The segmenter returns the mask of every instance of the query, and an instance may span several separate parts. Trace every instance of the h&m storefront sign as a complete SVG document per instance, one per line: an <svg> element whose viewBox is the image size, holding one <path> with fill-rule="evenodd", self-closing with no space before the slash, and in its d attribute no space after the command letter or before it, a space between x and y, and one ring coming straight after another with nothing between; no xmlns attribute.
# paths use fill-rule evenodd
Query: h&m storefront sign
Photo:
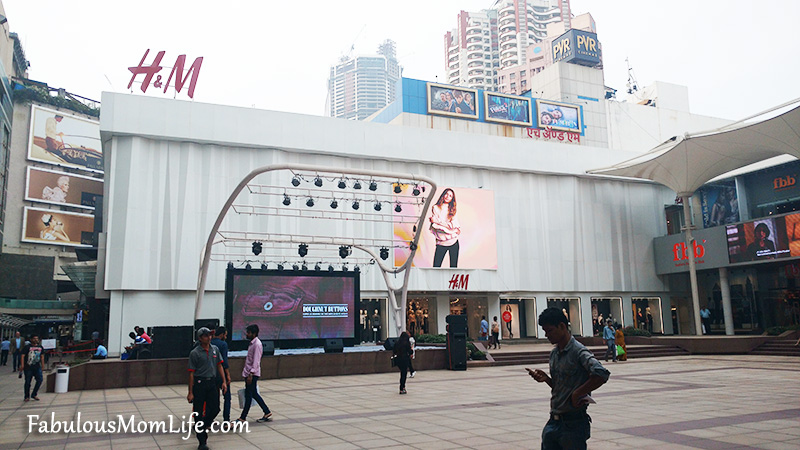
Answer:
<svg viewBox="0 0 800 450"><path fill-rule="evenodd" d="M597 34L585 31L575 29L571 29L556 39L552 43L552 53L554 62L564 61L575 64L587 66L595 66L601 63L601 54Z"/></svg>
<svg viewBox="0 0 800 450"><path fill-rule="evenodd" d="M658 275L684 272L688 272L690 252L694 254L696 266L700 270L724 267L729 265L725 226L693 231L694 242L689 245L685 242L684 233L654 238L655 268Z"/></svg>

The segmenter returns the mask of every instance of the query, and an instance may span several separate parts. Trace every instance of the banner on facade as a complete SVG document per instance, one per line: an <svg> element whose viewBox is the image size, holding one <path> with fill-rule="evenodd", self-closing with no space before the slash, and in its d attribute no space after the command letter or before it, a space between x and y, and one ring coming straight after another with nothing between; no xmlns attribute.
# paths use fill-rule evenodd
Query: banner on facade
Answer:
<svg viewBox="0 0 800 450"><path fill-rule="evenodd" d="M100 137L99 122L85 119L78 116L33 105L31 109L31 122L28 149L28 159L35 161L67 167L72 167L95 172L103 172L103 157Z"/></svg>
<svg viewBox="0 0 800 450"><path fill-rule="evenodd" d="M25 207L23 217L23 235L22 242L76 247L81 246L92 246L94 223L94 215L29 207Z"/></svg>
<svg viewBox="0 0 800 450"><path fill-rule="evenodd" d="M49 170L29 166L27 170L26 189L25 199L29 201L74 207L85 209L94 209L97 202L101 201L103 193L103 180L96 178L69 173Z"/></svg>

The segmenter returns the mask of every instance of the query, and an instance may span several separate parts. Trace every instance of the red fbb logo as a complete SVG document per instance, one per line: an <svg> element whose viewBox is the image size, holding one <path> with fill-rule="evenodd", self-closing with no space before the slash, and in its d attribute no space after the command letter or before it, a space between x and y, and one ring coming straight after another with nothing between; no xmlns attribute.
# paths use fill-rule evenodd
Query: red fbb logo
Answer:
<svg viewBox="0 0 800 450"><path fill-rule="evenodd" d="M679 261L688 259L687 250L687 246L684 242L680 242L673 246L673 261ZM700 244L695 240L693 243L693 249L695 258L701 258L705 255L705 250L704 245ZM706 242L706 240L702 240L702 244Z"/></svg>
<svg viewBox="0 0 800 450"><path fill-rule="evenodd" d="M144 61L149 53L149 49L147 49L138 66L128 68L133 74L127 88L130 89L137 75L141 74L145 75L144 79L141 84L141 91L145 93L153 77L157 76L153 86L159 90L163 84L163 91L165 94L174 75L176 75L174 84L176 92L180 93L190 75L191 77L187 94L192 99L200 69L203 61L203 57L196 58L189 68L184 78L183 74L186 55L180 55L178 56L166 83L162 83L162 76L157 74L163 68L160 63L166 51L159 51L151 65L145 65Z"/></svg>
<svg viewBox="0 0 800 450"><path fill-rule="evenodd" d="M788 175L784 177L776 177L773 181L774 190L778 190L790 187L796 185L796 179L792 176Z"/></svg>
<svg viewBox="0 0 800 450"><path fill-rule="evenodd" d="M467 290L468 286L469 274L454 274L449 282L449 290Z"/></svg>

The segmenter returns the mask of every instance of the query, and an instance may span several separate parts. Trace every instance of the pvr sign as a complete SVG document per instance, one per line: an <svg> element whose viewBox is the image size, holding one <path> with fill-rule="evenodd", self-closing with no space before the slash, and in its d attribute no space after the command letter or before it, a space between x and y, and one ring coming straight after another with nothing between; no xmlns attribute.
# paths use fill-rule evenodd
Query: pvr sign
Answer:
<svg viewBox="0 0 800 450"><path fill-rule="evenodd" d="M597 66L600 62L600 51L596 33L589 32L573 29L571 29L552 42L552 53L554 62L564 61L575 64L587 66Z"/></svg>

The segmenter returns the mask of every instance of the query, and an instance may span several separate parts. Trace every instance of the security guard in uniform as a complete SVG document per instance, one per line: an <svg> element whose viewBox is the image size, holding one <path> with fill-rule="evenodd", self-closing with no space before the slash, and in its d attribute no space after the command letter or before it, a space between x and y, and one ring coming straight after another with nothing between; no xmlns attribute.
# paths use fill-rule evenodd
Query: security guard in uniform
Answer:
<svg viewBox="0 0 800 450"><path fill-rule="evenodd" d="M220 393L216 383L216 376L225 377L221 353L217 347L210 344L212 333L210 329L203 327L197 330L198 343L190 353L189 358L189 392L187 396L188 402L193 404L193 410L196 414L196 420L203 431L196 434L199 443L198 450L207 450L208 429L220 410L219 403ZM226 390L227 386L223 382L222 387L223 394Z"/></svg>

